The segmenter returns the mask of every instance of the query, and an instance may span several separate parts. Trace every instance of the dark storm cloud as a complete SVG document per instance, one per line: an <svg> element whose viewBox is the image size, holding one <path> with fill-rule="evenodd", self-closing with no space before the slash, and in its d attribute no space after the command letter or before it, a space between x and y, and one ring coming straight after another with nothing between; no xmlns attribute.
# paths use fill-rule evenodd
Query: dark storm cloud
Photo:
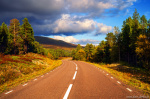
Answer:
<svg viewBox="0 0 150 99"><path fill-rule="evenodd" d="M9 22L12 18L16 18L20 20L20 23L26 16L33 27L36 35L52 35L50 34L57 35L61 34L68 35L74 35L82 33L88 33L95 30L96 31L97 31L96 26L97 24L87 22L93 20L93 18L108 17L117 15L124 9L134 4L132 3L137 1L135 0L0 0L0 23L4 22L8 24L9 24ZM70 18L73 16L70 16L69 21L65 20L67 19L62 19L62 15L68 15L76 15L76 18ZM102 31L99 32L106 32L104 28L102 29L98 29ZM73 28L69 26L71 25L74 26ZM90 24L87 27L86 24ZM63 26L63 28L60 27ZM106 29L109 30L111 29Z"/></svg>

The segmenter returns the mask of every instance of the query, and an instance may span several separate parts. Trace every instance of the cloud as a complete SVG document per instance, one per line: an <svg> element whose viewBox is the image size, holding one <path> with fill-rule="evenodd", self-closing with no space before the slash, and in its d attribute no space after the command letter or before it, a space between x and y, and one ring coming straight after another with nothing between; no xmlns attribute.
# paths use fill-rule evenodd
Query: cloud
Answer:
<svg viewBox="0 0 150 99"><path fill-rule="evenodd" d="M76 16L72 16L68 14L63 14L60 19L59 19L52 23L40 25L36 25L37 31L35 32L38 32L42 34L42 31L45 31L45 36L46 34L53 35L60 35L62 34L68 36L79 34L88 33L96 32L97 35L104 33L105 34L111 31L112 29L112 27L110 26L108 26L102 23L99 23L91 19L85 19L81 20Z"/></svg>
<svg viewBox="0 0 150 99"><path fill-rule="evenodd" d="M111 31L112 31L113 28L110 26L105 25L102 23L97 23L98 29L97 27L96 35L104 33L106 34Z"/></svg>
<svg viewBox="0 0 150 99"><path fill-rule="evenodd" d="M79 20L75 20L74 18L70 18L72 17L68 14L64 14L63 13L62 18L58 19L54 24L55 28L53 29L54 33L69 33L67 32L74 33L80 33L93 31L95 28L95 22L93 20L89 19Z"/></svg>
<svg viewBox="0 0 150 99"><path fill-rule="evenodd" d="M61 40L62 40L69 43L78 43L76 42L80 41L72 36L68 36L64 37L60 36L54 36L54 39Z"/></svg>
<svg viewBox="0 0 150 99"><path fill-rule="evenodd" d="M133 3L137 1L135 0L0 0L0 23L5 22L7 23L5 24L9 24L9 20L13 18L16 18L20 20L20 22L22 21L24 17L27 17L32 25L34 29L36 35L57 35L61 34L68 35L73 35L81 33L87 33L92 32L96 30L97 35L98 34L105 33L111 30L111 27L104 24L95 22L94 20L98 18L106 17L110 17L118 15L120 11L121 12L127 8L133 5Z"/></svg>
<svg viewBox="0 0 150 99"><path fill-rule="evenodd" d="M83 39L79 40L75 38L72 36L68 36L64 37L60 36L54 36L54 39L61 40L62 40L69 43L79 44L86 45L87 43L91 43L95 45L99 44L100 41L98 40L87 39Z"/></svg>

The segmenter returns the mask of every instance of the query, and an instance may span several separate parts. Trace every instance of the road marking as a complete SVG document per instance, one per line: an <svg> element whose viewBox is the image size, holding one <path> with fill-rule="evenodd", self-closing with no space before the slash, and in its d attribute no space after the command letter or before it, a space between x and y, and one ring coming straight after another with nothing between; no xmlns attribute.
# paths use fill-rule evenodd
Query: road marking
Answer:
<svg viewBox="0 0 150 99"><path fill-rule="evenodd" d="M75 73L73 77L73 81L75 79L77 72L76 70Z"/></svg>
<svg viewBox="0 0 150 99"><path fill-rule="evenodd" d="M118 81L117 82L118 84L122 84Z"/></svg>
<svg viewBox="0 0 150 99"><path fill-rule="evenodd" d="M78 70L78 67L76 67L76 70Z"/></svg>
<svg viewBox="0 0 150 99"><path fill-rule="evenodd" d="M34 79L35 82L37 79Z"/></svg>
<svg viewBox="0 0 150 99"><path fill-rule="evenodd" d="M114 79L112 76L111 79Z"/></svg>
<svg viewBox="0 0 150 99"><path fill-rule="evenodd" d="M74 61L73 63L77 66L77 65Z"/></svg>
<svg viewBox="0 0 150 99"><path fill-rule="evenodd" d="M108 75L110 74L105 74Z"/></svg>
<svg viewBox="0 0 150 99"><path fill-rule="evenodd" d="M66 92L64 97L63 98L63 99L67 99L69 95L71 89L73 85L74 84L70 84Z"/></svg>
<svg viewBox="0 0 150 99"><path fill-rule="evenodd" d="M128 91L132 92L132 90L128 88L126 88Z"/></svg>
<svg viewBox="0 0 150 99"><path fill-rule="evenodd" d="M28 83L27 83L22 86L24 86L28 85Z"/></svg>
<svg viewBox="0 0 150 99"><path fill-rule="evenodd" d="M43 77L44 77L44 75L40 76Z"/></svg>
<svg viewBox="0 0 150 99"><path fill-rule="evenodd" d="M7 92L4 94L8 94L14 91L12 90Z"/></svg>

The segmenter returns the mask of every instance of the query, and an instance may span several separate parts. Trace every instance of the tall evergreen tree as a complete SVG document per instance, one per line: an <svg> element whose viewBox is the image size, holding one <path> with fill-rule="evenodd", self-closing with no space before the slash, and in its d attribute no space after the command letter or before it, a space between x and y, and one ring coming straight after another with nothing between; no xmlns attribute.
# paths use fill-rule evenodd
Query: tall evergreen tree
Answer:
<svg viewBox="0 0 150 99"><path fill-rule="evenodd" d="M105 45L104 51L105 55L104 56L104 62L108 64L112 63L111 62L110 50L110 46L108 42L106 42L106 47Z"/></svg>
<svg viewBox="0 0 150 99"><path fill-rule="evenodd" d="M22 41L23 41L20 35L20 25L19 20L15 19L11 19L13 20L10 20L9 32L12 34L12 38L13 40L12 44L13 48L12 46L13 52L13 54L17 54L20 53L23 48L22 47Z"/></svg>
<svg viewBox="0 0 150 99"><path fill-rule="evenodd" d="M32 46L32 42L34 42L35 41L34 36L33 28L32 28L30 23L29 23L27 18L24 18L23 23L21 27L21 37L23 38L24 48L24 52L26 53L30 51L34 51L33 50L31 46Z"/></svg>
<svg viewBox="0 0 150 99"><path fill-rule="evenodd" d="M92 44L88 44L85 46L85 50L84 48L86 55L86 59L89 61L93 60L92 59L93 52L94 50L94 46Z"/></svg>
<svg viewBox="0 0 150 99"><path fill-rule="evenodd" d="M127 24L123 30L122 35L123 33L122 44L123 44L122 47L124 59L124 61L127 61L129 63L130 47L130 33L129 35L130 31L130 26Z"/></svg>
<svg viewBox="0 0 150 99"><path fill-rule="evenodd" d="M9 42L8 41L8 30L7 25L3 22L1 27L1 31L0 38L1 36L0 41L0 49L1 47L0 52L5 53L6 52L7 54L6 50Z"/></svg>

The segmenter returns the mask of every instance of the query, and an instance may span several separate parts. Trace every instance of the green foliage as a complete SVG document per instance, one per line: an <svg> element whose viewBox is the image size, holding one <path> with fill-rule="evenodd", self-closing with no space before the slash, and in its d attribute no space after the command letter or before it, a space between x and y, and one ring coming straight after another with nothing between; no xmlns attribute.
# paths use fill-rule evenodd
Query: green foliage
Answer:
<svg viewBox="0 0 150 99"><path fill-rule="evenodd" d="M2 26L0 28L0 49L1 47L0 52L5 53L7 53L6 49L7 51L8 49L7 48L9 45L8 39L9 35L8 29L6 24L4 23L2 23Z"/></svg>
<svg viewBox="0 0 150 99"><path fill-rule="evenodd" d="M80 51L79 49L75 55L75 59L78 60L82 60L83 61L87 59L85 59L86 55L85 51L82 49L80 49Z"/></svg>
<svg viewBox="0 0 150 99"><path fill-rule="evenodd" d="M21 27L21 36L24 41L23 44L24 42L24 53L31 52L33 52L32 46L32 42L36 41L35 40L34 37L34 33L30 23L29 23L27 18L24 18L23 23Z"/></svg>
<svg viewBox="0 0 150 99"><path fill-rule="evenodd" d="M126 62L131 65L134 66L142 68L149 69L150 71L150 19L147 21L146 17L144 15L141 17L140 18L139 14L135 8L135 12L134 12L132 17L128 17L125 21L123 21L122 29L121 29L122 31L120 32L118 27L115 26L114 29L114 33L108 33L106 36L106 41L101 41L99 45L95 47L91 44L87 44L84 49L84 50L86 54L86 61L96 62L101 63L108 63L106 64L113 62L122 62L120 61ZM73 59L78 59L76 55L79 50L80 49L81 49L80 45L78 45L77 49L72 51L72 55Z"/></svg>
<svg viewBox="0 0 150 99"><path fill-rule="evenodd" d="M150 69L150 39L149 41L146 35L142 35L142 33L138 38L137 42L135 43L137 43L136 52L139 57L140 58L143 65L146 69Z"/></svg>
<svg viewBox="0 0 150 99"><path fill-rule="evenodd" d="M86 54L86 60L91 61L93 58L94 50L94 46L91 44L87 44L84 49L84 50Z"/></svg>
<svg viewBox="0 0 150 99"><path fill-rule="evenodd" d="M20 27L20 25L19 20L15 19L10 20L10 24L7 28L7 25L4 23L3 22L1 27L0 25L0 52L6 54L24 54L30 52L38 53L40 54L44 54L44 50L43 47L41 47L39 43L35 41L34 37L34 33L30 23L29 23L27 18L24 18L23 23Z"/></svg>

